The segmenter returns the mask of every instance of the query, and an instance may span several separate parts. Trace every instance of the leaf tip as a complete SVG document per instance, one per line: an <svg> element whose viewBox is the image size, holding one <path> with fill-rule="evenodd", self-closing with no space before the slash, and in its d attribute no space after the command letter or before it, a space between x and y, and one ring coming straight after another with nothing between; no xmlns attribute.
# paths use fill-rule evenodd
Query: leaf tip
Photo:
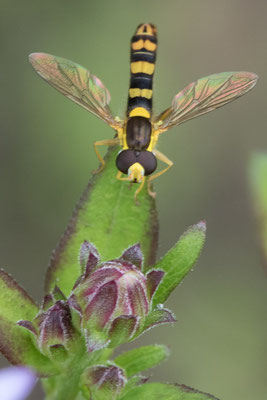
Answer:
<svg viewBox="0 0 267 400"><path fill-rule="evenodd" d="M205 220L201 220L200 222L195 225L195 227L199 230L203 231L203 233L206 233L207 228L206 223L206 221Z"/></svg>

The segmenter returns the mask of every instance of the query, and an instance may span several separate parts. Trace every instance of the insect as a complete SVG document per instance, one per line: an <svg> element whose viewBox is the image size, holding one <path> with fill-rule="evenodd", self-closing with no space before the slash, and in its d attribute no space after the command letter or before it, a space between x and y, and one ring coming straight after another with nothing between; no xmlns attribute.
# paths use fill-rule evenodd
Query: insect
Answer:
<svg viewBox="0 0 267 400"><path fill-rule="evenodd" d="M114 118L109 107L110 97L109 92L100 80L83 67L66 59L43 53L34 53L29 56L30 62L39 75L51 85L67 97L101 119L116 131L116 136L112 139L96 141L94 145L95 152L101 164L99 171L104 168L105 162L98 150L98 146L107 146L120 145L122 149L117 155L116 164L118 171L116 178L120 180L133 182L140 184L135 193L135 199L144 186L146 177L148 177L148 193L154 198L156 193L151 190L151 182L163 174L172 166L173 162L155 148L160 134L171 128L191 119L220 107L244 94L254 87L258 77L254 73L246 72L225 72L212 75L202 78L190 84L175 96L170 107L157 116L152 114L152 88L156 57L157 45L157 31L155 25L148 23L138 25L136 32L131 40L130 74L130 84L127 109L124 119ZM157 167L157 159L167 166L151 176Z"/></svg>

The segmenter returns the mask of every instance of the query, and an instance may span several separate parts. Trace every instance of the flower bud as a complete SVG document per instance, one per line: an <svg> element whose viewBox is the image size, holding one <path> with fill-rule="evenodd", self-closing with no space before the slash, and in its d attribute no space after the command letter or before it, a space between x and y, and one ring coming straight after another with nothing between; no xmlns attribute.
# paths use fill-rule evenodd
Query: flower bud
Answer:
<svg viewBox="0 0 267 400"><path fill-rule="evenodd" d="M72 325L70 309L67 303L62 300L58 300L50 307L45 310L47 311L41 311L35 318L33 322L20 320L18 324L31 331L35 335L37 344L42 353L46 355L58 358L64 356L69 349L74 337L74 329ZM47 296L44 303L47 304Z"/></svg>
<svg viewBox="0 0 267 400"><path fill-rule="evenodd" d="M126 377L123 370L113 365L109 366L105 366L99 365L87 369L84 376L86 385L89 389L94 399L108 399L112 400L117 398L127 381Z"/></svg>
<svg viewBox="0 0 267 400"><path fill-rule="evenodd" d="M162 271L155 271L146 276L141 271L143 257L139 245L135 245L126 250L119 259L103 263L98 266L90 267L77 282L71 295L68 301L75 320L77 321L77 315L79 315L80 323L80 328L86 338L88 350L93 351L108 345L113 347L132 339L134 335L141 331L144 325L146 317L150 309L150 302L153 294L163 275ZM89 265L85 259L84 254L91 260L90 245L83 244L81 249L82 255L83 265ZM100 257L93 246L93 259L96 260ZM133 260L138 266L132 264ZM87 253L83 250L87 248Z"/></svg>
<svg viewBox="0 0 267 400"><path fill-rule="evenodd" d="M73 336L73 330L71 322L71 316L69 308L67 304L63 301L58 301L45 312L36 317L36 321L39 329L39 335L38 342L40 349L42 349L44 353L48 351L52 347L60 345L64 346L65 349L68 349L70 342Z"/></svg>

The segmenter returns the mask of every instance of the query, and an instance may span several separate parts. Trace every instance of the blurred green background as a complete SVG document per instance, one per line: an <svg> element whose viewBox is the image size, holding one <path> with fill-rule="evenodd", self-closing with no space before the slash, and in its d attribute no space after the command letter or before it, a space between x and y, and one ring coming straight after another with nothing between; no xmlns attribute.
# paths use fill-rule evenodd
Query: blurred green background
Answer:
<svg viewBox="0 0 267 400"><path fill-rule="evenodd" d="M32 52L41 51L65 57L82 64L104 81L112 96L111 107L115 115L124 116L129 79L129 41L137 25L142 22L154 22L158 27L159 45L154 88L154 109L157 113L168 107L175 94L196 79L216 72L243 70L256 72L261 78L251 93L224 108L174 129L162 136L158 148L176 163L169 172L157 180L156 187L160 224L159 257L166 252L188 226L206 218L208 229L207 242L198 265L171 297L166 305L175 311L178 321L174 327L156 328L141 338L135 345L154 342L167 344L173 350L170 359L154 372L152 379L186 384L226 400L265 400L267 391L266 309L267 305L266 274L262 267L257 228L253 215L247 177L248 164L253 151L257 149L267 150L266 124L267 62L266 52L267 34L267 2L258 0L195 0L75 1L1 0L0 28L1 32L0 91L1 114L0 161L1 194L0 199L0 262L37 300L41 299L45 271L51 251L56 245L91 174L98 164L92 145L94 141L112 137L113 133L108 126L59 94L40 79L28 64L27 55ZM43 398L38 387L31 398ZM2 357L1 366L8 364Z"/></svg>

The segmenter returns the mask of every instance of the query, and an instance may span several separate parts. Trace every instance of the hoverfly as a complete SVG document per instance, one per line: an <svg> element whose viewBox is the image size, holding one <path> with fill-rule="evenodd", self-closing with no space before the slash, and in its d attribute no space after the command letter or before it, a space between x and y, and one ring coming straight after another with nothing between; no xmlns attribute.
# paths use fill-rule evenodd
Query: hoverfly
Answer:
<svg viewBox="0 0 267 400"><path fill-rule="evenodd" d="M118 172L116 178L120 180L133 182L141 184L135 193L135 199L144 186L145 180L148 175L148 193L155 198L155 194L151 189L151 181L165 173L174 163L155 148L159 135L171 128L191 119L216 109L241 96L254 87L258 77L254 73L246 72L224 72L208 76L190 84L175 96L170 107L157 116L152 114L152 85L155 66L157 45L157 31L154 25L147 23L139 25L131 41L131 53L130 66L131 72L127 111L124 119L114 118L108 105L110 101L110 96L109 92L100 80L83 67L66 59L43 53L34 53L29 56L30 62L40 76L65 96L100 118L116 131L116 136L112 139L96 141L94 145L95 152L101 164L99 171L104 168L105 162L96 147L103 145L107 146L120 145L122 149L118 154L116 161ZM157 167L157 159L166 164L165 168L151 176Z"/></svg>

